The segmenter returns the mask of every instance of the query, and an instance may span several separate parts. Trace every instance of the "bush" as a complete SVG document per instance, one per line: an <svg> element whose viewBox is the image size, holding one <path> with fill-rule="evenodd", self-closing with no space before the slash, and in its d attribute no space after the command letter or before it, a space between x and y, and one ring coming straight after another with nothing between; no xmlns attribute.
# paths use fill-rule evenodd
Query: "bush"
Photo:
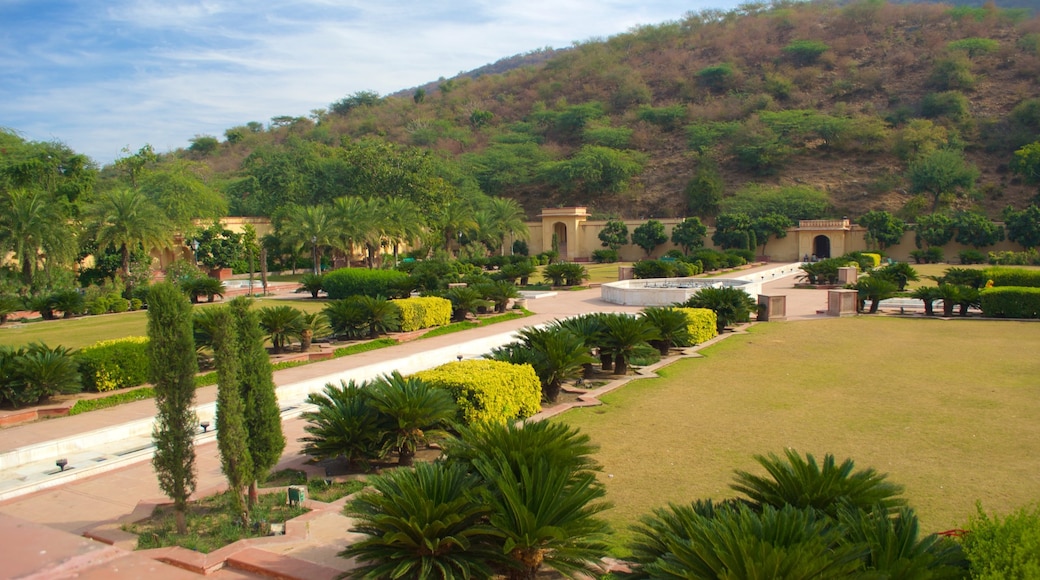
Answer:
<svg viewBox="0 0 1040 580"><path fill-rule="evenodd" d="M1040 288L1007 286L982 289L980 296L981 308L985 317L1006 318L1016 318L1031 319L1040 318Z"/></svg>
<svg viewBox="0 0 1040 580"><path fill-rule="evenodd" d="M126 338L102 341L81 349L76 356L84 389L97 392L103 392L135 386L143 384L148 380L149 366L146 352L148 341L147 337L130 337Z"/></svg>
<svg viewBox="0 0 1040 580"><path fill-rule="evenodd" d="M925 250L914 250L910 252L910 256L914 259L915 263L920 264L940 263L944 261L944 254L942 248L936 246L932 246Z"/></svg>
<svg viewBox="0 0 1040 580"><path fill-rule="evenodd" d="M988 263L995 265L1040 265L1040 254L1034 248L1026 252L1013 252L1009 251L993 252L988 252Z"/></svg>
<svg viewBox="0 0 1040 580"><path fill-rule="evenodd" d="M676 308L685 314L688 320L688 327L689 337L692 344L700 344L718 336L717 325L717 316L714 311L706 308Z"/></svg>
<svg viewBox="0 0 1040 580"><path fill-rule="evenodd" d="M400 290L410 277L402 272L394 270L373 270L358 268L342 268L324 275L323 282L323 287L330 300L334 300L361 295L373 297L380 296L397 296Z"/></svg>
<svg viewBox="0 0 1040 580"><path fill-rule="evenodd" d="M40 342L16 349L0 345L0 403L8 403L16 407L35 404L59 393L68 394L78 392L82 389L81 378L76 363L69 350L61 346L50 348Z"/></svg>
<svg viewBox="0 0 1040 580"><path fill-rule="evenodd" d="M959 252L958 257L960 263L964 265L975 264L981 264L986 262L987 258L981 251L970 249Z"/></svg>
<svg viewBox="0 0 1040 580"><path fill-rule="evenodd" d="M589 278L587 271L583 265L575 263L566 262L549 264L543 271L543 278L548 281L554 286L578 286L585 280Z"/></svg>
<svg viewBox="0 0 1040 580"><path fill-rule="evenodd" d="M396 300L392 302L400 310L400 331L408 332L420 329L445 325L451 323L452 307L451 301L441 297L418 297Z"/></svg>
<svg viewBox="0 0 1040 580"><path fill-rule="evenodd" d="M467 360L447 364L413 375L434 386L450 390L459 408L459 420L466 425L493 422L498 423L526 418L538 412L542 395L540 382L531 365L515 365L504 362L488 360Z"/></svg>
<svg viewBox="0 0 1040 580"><path fill-rule="evenodd" d="M1040 504L1021 508L1003 518L996 516L990 517L984 514L981 504L977 505L978 515L971 518L967 526L970 533L964 537L963 546L965 554L970 563L971 577L990 580L1009 578L1040 578Z"/></svg>
<svg viewBox="0 0 1040 580"><path fill-rule="evenodd" d="M731 258L727 258L727 265L731 267L739 266L748 263L754 262L756 257L753 249L730 248L725 251L726 256L737 256L743 260L739 263L735 263L736 261Z"/></svg>
<svg viewBox="0 0 1040 580"><path fill-rule="evenodd" d="M702 267L702 271L709 271L718 270L723 263L723 253L713 249L700 249L690 254L687 260L693 262L699 261Z"/></svg>
<svg viewBox="0 0 1040 580"><path fill-rule="evenodd" d="M1040 271L1011 268L992 267L984 269L982 276L987 280L993 280L993 286L1002 287L1012 286L1021 287L1040 287Z"/></svg>
<svg viewBox="0 0 1040 580"><path fill-rule="evenodd" d="M592 261L596 263L614 263L619 261L619 255L616 250L608 249L600 249L592 251Z"/></svg>
<svg viewBox="0 0 1040 580"><path fill-rule="evenodd" d="M783 48L784 53L788 55L797 63L803 65L813 64L822 54L831 48L825 43L817 40L794 40Z"/></svg>
<svg viewBox="0 0 1040 580"><path fill-rule="evenodd" d="M881 263L881 255L876 253L861 253L862 256L871 260L871 268L877 268Z"/></svg>
<svg viewBox="0 0 1040 580"><path fill-rule="evenodd" d="M676 262L661 260L641 260L633 264L633 274L636 279L670 278L676 276Z"/></svg>
<svg viewBox="0 0 1040 580"><path fill-rule="evenodd" d="M120 297L115 297L110 300L109 305L109 311L114 313L118 313L127 312L130 308L130 301L124 298Z"/></svg>

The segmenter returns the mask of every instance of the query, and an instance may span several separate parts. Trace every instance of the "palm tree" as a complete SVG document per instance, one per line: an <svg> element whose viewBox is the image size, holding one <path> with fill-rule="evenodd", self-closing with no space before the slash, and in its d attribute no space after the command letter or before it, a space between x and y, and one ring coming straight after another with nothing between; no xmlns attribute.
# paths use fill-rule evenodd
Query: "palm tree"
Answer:
<svg viewBox="0 0 1040 580"><path fill-rule="evenodd" d="M871 305L869 311L870 315L877 313L879 307L880 301L890 298L898 294L898 287L896 282L883 276L869 276L858 280L854 287L858 292L858 296L861 302L867 299L871 299Z"/></svg>
<svg viewBox="0 0 1040 580"><path fill-rule="evenodd" d="M812 508L833 517L837 516L839 506L846 505L859 509L870 510L879 506L887 512L906 503L898 496L903 490L902 486L885 481L886 476L870 468L853 472L854 463L850 458L837 465L834 455L826 454L822 466L808 453L804 459L795 450L787 449L783 459L772 453L767 456L756 455L755 460L768 472L769 477L758 476L742 470L735 471L736 482L729 487L748 497L752 505L779 508L790 505L800 508Z"/></svg>
<svg viewBox="0 0 1040 580"><path fill-rule="evenodd" d="M921 286L913 290L910 295L913 299L922 300L924 307L925 315L930 316L934 316L934 302L943 298L937 286Z"/></svg>
<svg viewBox="0 0 1040 580"><path fill-rule="evenodd" d="M714 311L717 316L717 331L721 334L726 327L736 322L747 322L750 318L750 313L758 307L753 298L742 289L728 286L703 288L682 305L686 307L699 308L706 308Z"/></svg>
<svg viewBox="0 0 1040 580"><path fill-rule="evenodd" d="M301 287L295 291L298 293L305 292L310 293L313 299L317 299L319 292L321 292L323 288L324 275L309 273L302 276L300 281Z"/></svg>
<svg viewBox="0 0 1040 580"><path fill-rule="evenodd" d="M388 332L400 330L400 309L390 301L381 296L374 297L366 296L358 296L354 298L364 314L368 329L369 338L375 338Z"/></svg>
<svg viewBox="0 0 1040 580"><path fill-rule="evenodd" d="M85 308L85 297L78 291L72 288L57 291L50 295L48 299L53 309L62 312L64 318L70 318L78 314L82 314Z"/></svg>
<svg viewBox="0 0 1040 580"><path fill-rule="evenodd" d="M395 267L398 263L399 249L402 243L411 244L420 237L424 228L424 218L418 207L411 201L405 198L397 197L387 197L378 205L382 235L393 250Z"/></svg>
<svg viewBox="0 0 1040 580"><path fill-rule="evenodd" d="M392 578L462 578L487 579L493 576L493 565L504 563L497 532L486 523L490 508L480 500L477 490L480 481L461 466L420 463L413 468L393 470L367 481L372 491L364 492L347 505L347 513L357 524L350 530L366 536L339 554L343 558L355 558L360 565L351 576L373 580Z"/></svg>
<svg viewBox="0 0 1040 580"><path fill-rule="evenodd" d="M61 346L50 348L41 343L35 343L28 346L20 357L16 358L14 371L21 379L23 389L19 402L23 404L33 404L57 394L69 394L79 392L82 388L81 378L76 361L73 357L71 350Z"/></svg>
<svg viewBox="0 0 1040 580"><path fill-rule="evenodd" d="M658 331L650 321L642 317L637 317L625 314L611 314L603 317L604 330L602 344L614 356L614 375L623 375L627 373L629 359L642 350L650 348L649 341L660 339L660 335Z"/></svg>
<svg viewBox="0 0 1040 580"><path fill-rule="evenodd" d="M352 380L348 382L342 381L339 387L327 383L322 393L310 393L306 402L317 407L315 411L306 411L301 415L307 424L304 428L309 435L299 440L304 443L303 452L319 460L332 459L343 456L352 468L360 464L367 466L368 461L378 457L383 437L378 412L369 402L366 390L370 385L366 383L359 385Z"/></svg>
<svg viewBox="0 0 1040 580"><path fill-rule="evenodd" d="M920 537L918 519L912 508L900 507L891 517L884 509L860 510L844 506L839 509L838 518L845 530L845 542L852 545L864 545L870 548L864 559L864 570L877 577L898 578L965 578L966 559L960 544L951 539L932 534Z"/></svg>
<svg viewBox="0 0 1040 580"><path fill-rule="evenodd" d="M670 307L649 307L643 310L643 316L658 330L659 338L649 342L656 347L662 356L666 356L672 346L686 346L690 345L689 320L685 313Z"/></svg>
<svg viewBox="0 0 1040 580"><path fill-rule="evenodd" d="M20 189L12 189L0 192L0 252L11 252L21 267L22 282L27 285L31 284L33 275L44 257L50 264L57 265L73 256L76 250L76 232L69 226L63 204L53 199L43 191Z"/></svg>
<svg viewBox="0 0 1040 580"><path fill-rule="evenodd" d="M348 268L358 246L365 247L373 236L378 230L378 215L375 204L358 196L343 196L334 200L330 211L335 230L332 240L333 246L346 254Z"/></svg>
<svg viewBox="0 0 1040 580"><path fill-rule="evenodd" d="M613 369L613 356L608 349L603 347L604 325L603 321L607 314L603 313L591 313L569 318L556 323L560 326L570 330L576 335L582 338L588 351L592 352L595 348L599 350L601 366L602 370L608 371ZM593 364L585 364L585 375L588 379L593 374Z"/></svg>
<svg viewBox="0 0 1040 580"><path fill-rule="evenodd" d="M546 421L532 421L525 423L482 423L458 427L459 437L444 442L445 458L446 463L461 463L472 467L478 459L489 460L500 452L512 460L509 473L518 473L520 465L532 464L540 458L548 459L552 464L566 467L574 473L599 471L600 467L594 456L599 448L592 444L589 436L578 429L563 423Z"/></svg>
<svg viewBox="0 0 1040 580"><path fill-rule="evenodd" d="M197 304L200 297L205 296L211 304L214 300L215 296L219 296L223 299L226 288L220 280L208 277L200 277L186 280L181 283L181 290L187 293L192 303Z"/></svg>
<svg viewBox="0 0 1040 580"><path fill-rule="evenodd" d="M129 277L131 249L142 245L147 250L171 246L172 231L163 212L137 189L117 189L102 195L98 201L89 208L87 218L94 235L97 248L112 246L118 250L122 258L120 270L124 277Z"/></svg>
<svg viewBox="0 0 1040 580"><path fill-rule="evenodd" d="M480 307L486 307L492 303L483 299L476 289L468 287L450 288L443 296L451 301L453 311L452 320L457 322L464 321L468 314L475 314Z"/></svg>
<svg viewBox="0 0 1040 580"><path fill-rule="evenodd" d="M260 326L267 334L272 343L274 353L281 353L292 339L300 335L303 325L302 312L290 306L284 305L282 306L261 308L258 313Z"/></svg>
<svg viewBox="0 0 1040 580"><path fill-rule="evenodd" d="M361 303L359 295L329 302L322 311L328 320L334 335L352 338L360 337L368 332L368 318L364 307Z"/></svg>
<svg viewBox="0 0 1040 580"><path fill-rule="evenodd" d="M487 203L487 209L495 226L495 232L503 255L505 255L506 241L507 236L514 239L526 240L530 234L526 222L526 215L519 203L515 200L510 198L490 197Z"/></svg>
<svg viewBox="0 0 1040 580"><path fill-rule="evenodd" d="M6 323L8 316L13 313L22 310L24 307L20 300L16 296L8 295L0 295L0 325Z"/></svg>
<svg viewBox="0 0 1040 580"><path fill-rule="evenodd" d="M897 284L898 290L900 292L904 291L909 281L918 281L919 277L915 269L908 262L894 262L876 270L881 275L890 279Z"/></svg>
<svg viewBox="0 0 1040 580"><path fill-rule="evenodd" d="M434 387L415 377L405 377L396 371L375 381L369 387L371 404L385 417L387 435L384 446L384 451L392 450L398 452L399 466L411 466L419 445L425 444L432 438L446 435L442 427L456 416L457 406L448 391Z"/></svg>
<svg viewBox="0 0 1040 580"><path fill-rule="evenodd" d="M436 221L441 232L445 251L450 252L452 243L457 241L460 233L471 230L476 227L472 209L468 204L457 200L443 205Z"/></svg>
<svg viewBox="0 0 1040 580"><path fill-rule="evenodd" d="M300 246L310 246L313 262L313 274L317 275L321 273L320 268L321 249L331 245L336 232L335 224L329 213L324 206L292 206L280 224L282 228L279 233L288 243Z"/></svg>

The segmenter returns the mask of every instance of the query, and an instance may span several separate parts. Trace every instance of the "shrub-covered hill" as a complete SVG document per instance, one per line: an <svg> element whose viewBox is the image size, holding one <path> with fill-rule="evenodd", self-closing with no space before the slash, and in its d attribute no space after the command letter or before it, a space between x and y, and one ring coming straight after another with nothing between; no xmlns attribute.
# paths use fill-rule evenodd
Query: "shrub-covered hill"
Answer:
<svg viewBox="0 0 1040 580"><path fill-rule="evenodd" d="M1040 139L1040 20L1025 9L857 1L843 5L778 1L771 5L749 4L730 12L706 11L553 52L544 62L471 78L462 76L394 98L358 92L304 117L288 116L228 129L223 137L199 136L188 149L163 157L161 164L190 159L204 164L209 182L229 195L232 213L264 214L290 203L323 203L331 196L354 192L367 159L389 159L378 152L390 148L414 166L437 175L446 188L474 188L519 200L531 216L544 206L588 204L595 213L630 217L712 214L721 194L755 195L777 185L815 188L828 194L835 214L858 215L875 208L901 212L909 218L934 206L977 207L996 217L1006 205L1024 206L1037 192L1028 172L1012 162L1016 150Z"/></svg>

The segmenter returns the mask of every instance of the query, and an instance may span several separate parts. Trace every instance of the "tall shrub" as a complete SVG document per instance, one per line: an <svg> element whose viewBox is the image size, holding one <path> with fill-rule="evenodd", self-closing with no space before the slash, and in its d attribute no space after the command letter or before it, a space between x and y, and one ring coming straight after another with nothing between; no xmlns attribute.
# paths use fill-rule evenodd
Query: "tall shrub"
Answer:
<svg viewBox="0 0 1040 580"><path fill-rule="evenodd" d="M249 505L255 505L257 498L257 481L265 478L270 469L277 463L285 446L285 440L282 430L281 419L274 386L270 361L264 347L264 335L255 312L250 310L251 299L241 297L231 300L230 305L238 335L237 346L238 359L241 365L239 380L244 408L249 451L253 462L253 471L249 477Z"/></svg>
<svg viewBox="0 0 1040 580"><path fill-rule="evenodd" d="M187 534L185 513L189 496L194 492L196 484L194 438L197 427L197 420L194 410L194 377L197 367L192 329L191 306L179 289L168 282L154 285L150 291L147 330L151 381L154 387L157 412L153 438L156 450L153 461L160 489L173 500L178 534Z"/></svg>
<svg viewBox="0 0 1040 580"><path fill-rule="evenodd" d="M144 337L129 337L125 338L101 341L80 350L76 355L85 390L103 392L140 385L148 381L149 375L149 361L147 353L148 338Z"/></svg>
<svg viewBox="0 0 1040 580"><path fill-rule="evenodd" d="M221 468L227 479L236 513L243 513L242 491L254 469L248 443L248 433L245 422L245 414L239 382L239 365L235 321L229 309L221 307L214 314L214 326L212 340L217 377L216 425L218 446L221 462Z"/></svg>
<svg viewBox="0 0 1040 580"><path fill-rule="evenodd" d="M406 273L394 270L373 270L357 268L343 268L324 275L323 282L323 287L329 298L333 300L345 298L349 296L362 295L373 297L380 296L393 296L398 295L398 289L408 281L409 277Z"/></svg>

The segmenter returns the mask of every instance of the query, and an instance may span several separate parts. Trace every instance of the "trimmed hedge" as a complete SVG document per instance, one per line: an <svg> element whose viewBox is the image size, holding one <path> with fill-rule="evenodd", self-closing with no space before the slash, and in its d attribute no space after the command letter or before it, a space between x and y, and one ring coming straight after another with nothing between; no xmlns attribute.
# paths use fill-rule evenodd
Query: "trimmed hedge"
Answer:
<svg viewBox="0 0 1040 580"><path fill-rule="evenodd" d="M539 411L542 394L539 379L530 365L516 365L505 362L480 359L454 362L414 374L414 376L432 385L449 390L459 406L459 420L466 425L490 422L505 422L529 417Z"/></svg>
<svg viewBox="0 0 1040 580"><path fill-rule="evenodd" d="M323 288L331 301L357 295L391 297L409 280L408 274L394 270L373 270L361 268L342 268L324 275L323 282Z"/></svg>
<svg viewBox="0 0 1040 580"><path fill-rule="evenodd" d="M880 266L882 258L880 254L874 253L862 253L862 257L869 258L872 262L871 268L876 268Z"/></svg>
<svg viewBox="0 0 1040 580"><path fill-rule="evenodd" d="M400 331L406 332L450 324L452 311L452 302L446 298L432 297L416 297L391 301L400 311L401 326Z"/></svg>
<svg viewBox="0 0 1040 580"><path fill-rule="evenodd" d="M1004 268L995 267L983 269L985 279L993 281L993 286L1000 287L1040 287L1040 271L1015 268Z"/></svg>
<svg viewBox="0 0 1040 580"><path fill-rule="evenodd" d="M1007 286L982 289L980 293L980 303L984 316L1000 318L1022 318L1031 319L1040 318L1040 288Z"/></svg>
<svg viewBox="0 0 1040 580"><path fill-rule="evenodd" d="M82 378L84 389L89 391L104 392L143 384L148 381L149 365L146 350L148 342L147 337L127 337L127 338L102 341L82 349L77 354L77 360Z"/></svg>
<svg viewBox="0 0 1040 580"><path fill-rule="evenodd" d="M676 309L686 314L688 321L688 330L692 344L700 344L718 336L717 325L717 315L713 310L704 308L690 308L680 307Z"/></svg>

